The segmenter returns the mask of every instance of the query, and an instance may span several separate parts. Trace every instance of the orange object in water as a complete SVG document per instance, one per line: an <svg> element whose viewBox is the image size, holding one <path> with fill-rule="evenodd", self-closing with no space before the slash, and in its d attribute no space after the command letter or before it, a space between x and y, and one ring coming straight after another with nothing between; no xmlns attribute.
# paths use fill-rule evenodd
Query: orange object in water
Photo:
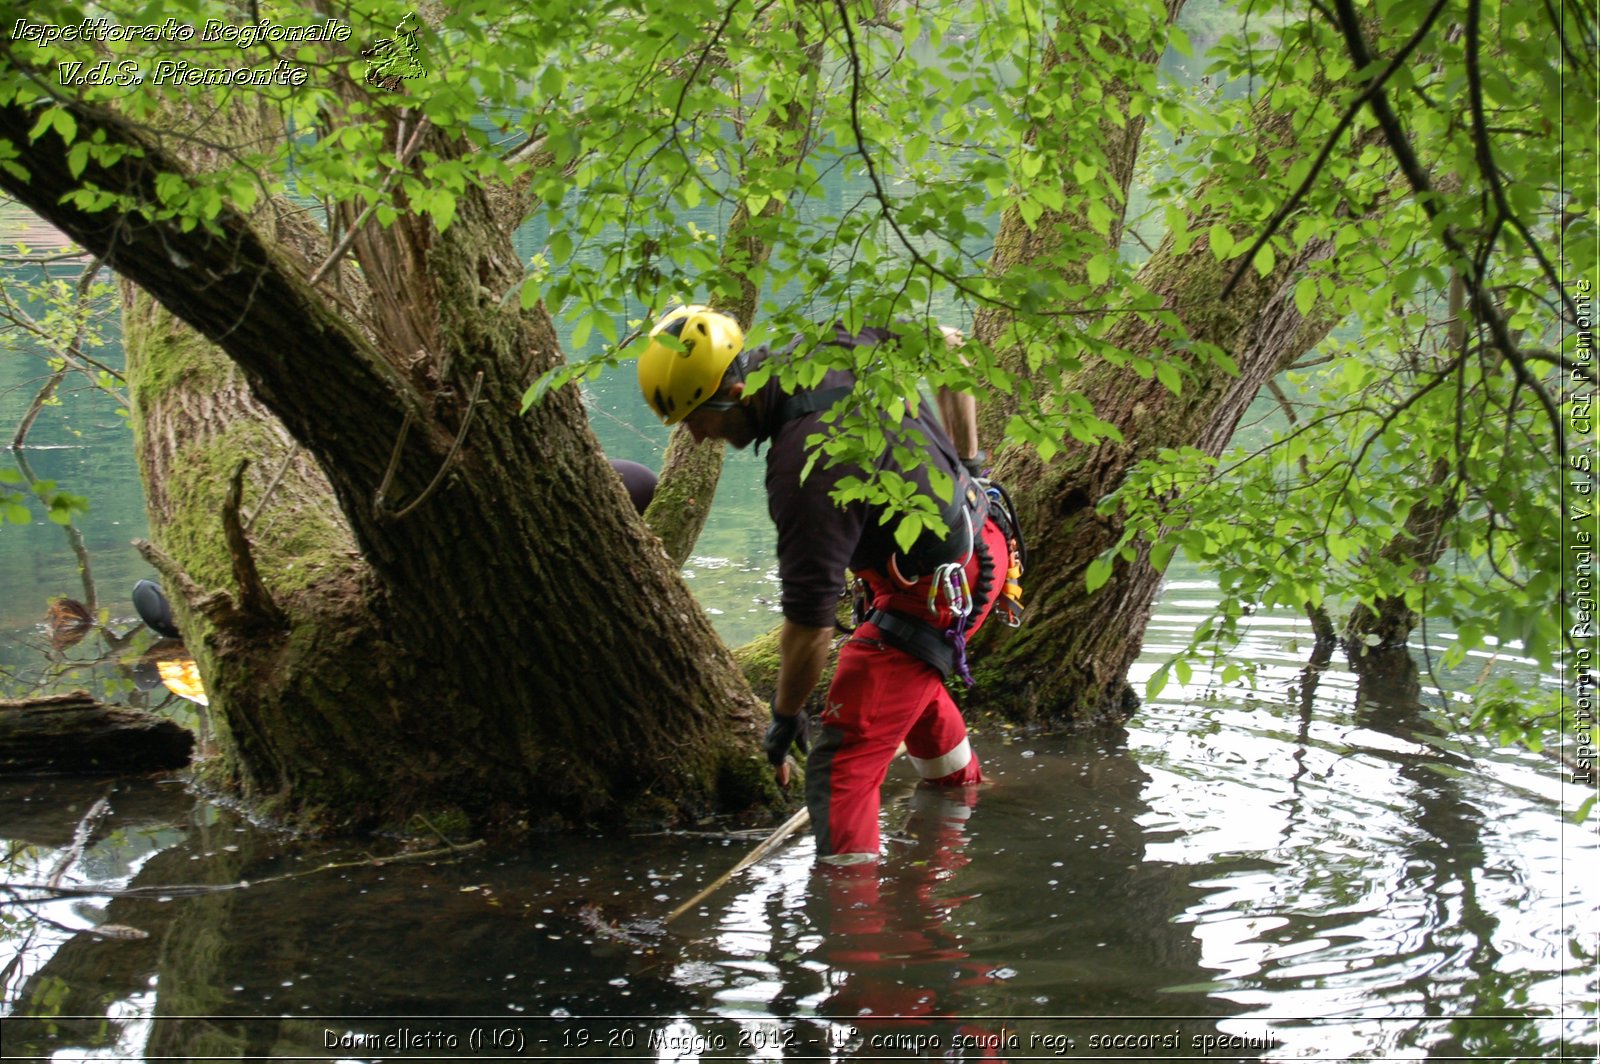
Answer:
<svg viewBox="0 0 1600 1064"><path fill-rule="evenodd" d="M82 603L69 598L59 598L52 601L48 608L46 623L52 645L58 651L69 649L79 643L95 626L94 618Z"/></svg>

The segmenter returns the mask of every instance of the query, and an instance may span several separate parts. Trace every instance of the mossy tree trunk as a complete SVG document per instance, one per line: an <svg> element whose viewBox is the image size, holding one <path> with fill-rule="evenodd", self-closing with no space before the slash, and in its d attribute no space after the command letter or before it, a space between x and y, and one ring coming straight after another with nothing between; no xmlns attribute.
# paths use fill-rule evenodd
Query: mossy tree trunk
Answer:
<svg viewBox="0 0 1600 1064"><path fill-rule="evenodd" d="M1069 132L1039 123L1030 128L1028 143L1079 158L1093 166L1098 179L1091 188L1072 178L1062 186L1063 209L1046 209L1031 226L1015 204L1004 211L987 268L993 278L1019 266L1044 265L1070 284L1089 286L1087 263L1094 254L1116 255L1124 231L1125 211L1146 123L1145 117L1128 106L1135 87L1125 81L1102 81L1095 60L1083 50L1089 45L1077 20L1070 14L1061 20L1044 48L1038 75L1039 82L1060 81L1080 93L1091 87L1102 94L1098 108L1103 115L1094 144L1072 143ZM1000 366L1018 378L1020 389L1041 388L1020 350L1007 334L1016 324L1016 315L1000 304L979 307L972 323L974 338L995 349ZM1165 36L1144 25L1137 43L1124 36L1095 34L1095 52L1132 56L1139 65L1153 74L1161 53L1156 43ZM979 443L992 453L999 445L1018 400L1015 392L988 393L979 408ZM1164 0L1165 24L1175 24L1186 0ZM1104 232L1097 232L1090 219L1093 208L1102 208L1109 221ZM1146 13L1129 11L1129 20L1144 20Z"/></svg>
<svg viewBox="0 0 1600 1064"><path fill-rule="evenodd" d="M1162 577L1141 549L1133 562L1117 561L1108 582L1090 594L1085 581L1089 564L1118 541L1124 528L1120 515L1100 515L1095 507L1137 463L1169 447L1193 447L1215 455L1227 444L1244 412L1265 384L1328 333L1331 321L1301 316L1292 299L1294 284L1312 263L1333 253L1331 234L1278 256L1269 274L1248 269L1225 299L1221 294L1236 264L1219 262L1202 238L1180 252L1170 234L1138 273L1138 283L1180 320L1193 344L1220 347L1238 368L1232 373L1219 362L1166 351L1164 357L1182 364L1182 392L1101 360L1092 361L1064 384L1091 400L1097 417L1118 427L1125 441L1070 446L1047 463L1031 451L1014 450L1000 457L997 477L1012 487L1029 540L1030 568L1024 580L1030 613L1023 627L991 642L982 660L976 703L1020 719L1090 723L1126 720L1138 703L1127 672L1138 655ZM1287 166L1282 153L1296 144L1289 119L1258 105L1253 136L1258 168ZM1167 344L1155 316L1127 316L1109 331L1108 344L1125 351L1160 352ZM1229 222L1224 206L1201 206L1187 221L1191 233ZM1211 201L1204 185L1190 199L1197 205ZM1235 225L1235 239L1248 243L1252 234Z"/></svg>
<svg viewBox="0 0 1600 1064"><path fill-rule="evenodd" d="M307 826L357 828L451 808L476 821L605 821L639 809L699 808L753 797L730 791L753 751L755 700L700 609L620 492L594 490L610 476L575 395L564 391L520 416L524 386L561 356L543 305L524 311L503 296L522 279L508 230L476 188L461 194L453 224L443 233L417 219L356 250L375 305L409 317L411 344L391 342L389 329L364 329L341 310L330 280L312 287L310 261L269 223L222 210L211 233L63 203L62 191L90 183L147 204L157 202L155 175L185 172L188 164L115 116L75 106L78 134L132 147L139 155L73 172L58 138L28 138L34 118L24 107L0 105L0 135L25 148L26 180L7 169L0 186L109 264L166 310L129 298L130 346L155 541L186 638L201 661L226 756L221 778L248 799ZM446 157L459 146L431 133L424 150ZM265 482L288 460L286 484L265 500ZM242 458L251 462L228 498Z"/></svg>

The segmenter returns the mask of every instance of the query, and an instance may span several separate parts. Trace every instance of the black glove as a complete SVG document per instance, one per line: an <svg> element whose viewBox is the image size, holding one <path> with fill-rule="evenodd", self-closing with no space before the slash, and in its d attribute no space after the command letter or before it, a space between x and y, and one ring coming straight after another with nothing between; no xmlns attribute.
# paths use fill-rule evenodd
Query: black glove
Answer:
<svg viewBox="0 0 1600 1064"><path fill-rule="evenodd" d="M975 456L961 458L961 462L971 476L975 479L983 479L984 467L988 457L986 452L980 450Z"/></svg>
<svg viewBox="0 0 1600 1064"><path fill-rule="evenodd" d="M770 764L776 767L782 765L791 745L797 745L802 755L807 749L803 713L797 713L791 716L775 716L766 733L763 746L767 753Z"/></svg>

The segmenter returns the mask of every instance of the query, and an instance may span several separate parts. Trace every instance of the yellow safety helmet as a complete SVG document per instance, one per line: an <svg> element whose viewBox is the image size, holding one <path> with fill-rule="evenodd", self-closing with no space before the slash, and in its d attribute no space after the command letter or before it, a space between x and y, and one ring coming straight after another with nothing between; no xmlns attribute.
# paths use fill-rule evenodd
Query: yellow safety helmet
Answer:
<svg viewBox="0 0 1600 1064"><path fill-rule="evenodd" d="M667 425L675 425L716 392L726 371L744 347L744 332L733 318L700 305L675 308L663 316L651 331L649 344L638 360L639 383L645 401ZM682 345L681 350L657 339L664 334L674 336Z"/></svg>

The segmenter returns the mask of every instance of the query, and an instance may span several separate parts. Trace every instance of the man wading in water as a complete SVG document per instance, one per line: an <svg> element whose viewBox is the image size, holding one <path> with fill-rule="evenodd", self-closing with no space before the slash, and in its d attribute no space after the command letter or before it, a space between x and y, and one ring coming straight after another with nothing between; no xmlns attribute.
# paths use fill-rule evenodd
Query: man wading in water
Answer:
<svg viewBox="0 0 1600 1064"><path fill-rule="evenodd" d="M731 317L698 305L673 309L658 322L637 367L644 400L667 425L684 423L697 442L718 438L737 448L768 443L766 486L770 514L776 527L782 614L779 677L764 745L781 785L789 783L789 747L806 750L805 723L800 714L826 663L847 568L857 576L857 628L845 643L819 720L813 723L805 793L821 857L836 864L872 860L879 852L879 789L900 742L924 781L939 787L970 787L983 779L960 713L943 682L953 672L968 680L964 644L1000 600L1009 621L1020 617L1015 523L1001 491L981 485L942 428L926 415L883 426L892 444L878 460L878 469L900 474L936 505L948 529L942 536L926 532L906 551L899 550L882 506L857 502L840 506L829 496L841 478L861 471L820 460L805 478L807 437L832 432L820 415L849 393L855 380L849 371L830 370L814 389L786 393L775 376L759 388L747 389L746 376L774 353L765 347L745 352L743 331ZM889 329L867 329L853 336L840 325L831 343L851 348L895 341ZM971 401L940 404L960 419L956 434L976 450ZM923 461L909 470L892 457L896 446L912 449ZM948 503L931 487L930 468L955 487ZM778 356L792 355L798 340Z"/></svg>

